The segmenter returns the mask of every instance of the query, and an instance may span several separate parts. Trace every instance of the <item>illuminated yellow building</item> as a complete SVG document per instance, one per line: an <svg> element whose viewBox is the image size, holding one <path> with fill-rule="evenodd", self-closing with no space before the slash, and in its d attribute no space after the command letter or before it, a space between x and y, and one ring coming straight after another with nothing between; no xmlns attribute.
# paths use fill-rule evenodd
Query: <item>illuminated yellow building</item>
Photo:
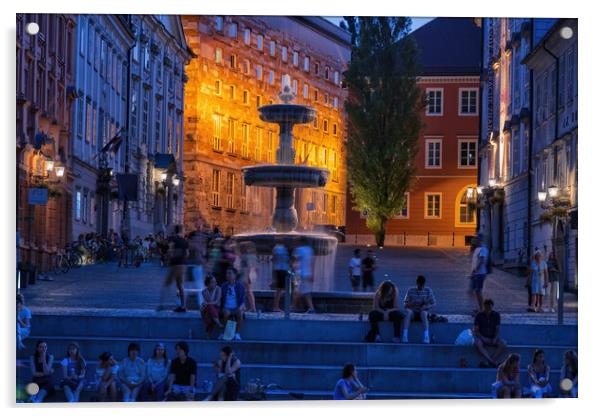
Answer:
<svg viewBox="0 0 602 416"><path fill-rule="evenodd" d="M318 17L204 16L182 16L183 24L188 45L196 55L185 69L188 79L185 90L184 157L185 226L188 230L204 225L219 226L226 235L270 226L275 190L244 186L241 169L245 166L275 162L275 153L278 146L278 125L261 122L257 107L277 102L283 75L290 75L293 90L297 95L295 102L316 108L318 116L313 125L296 126L293 132L297 163L326 167L331 171L329 183L322 189L297 190L296 206L300 228L311 228L316 224L344 225L345 221L346 174L344 164L345 121L343 107L347 91L342 88L342 74L350 57L349 33Z"/></svg>

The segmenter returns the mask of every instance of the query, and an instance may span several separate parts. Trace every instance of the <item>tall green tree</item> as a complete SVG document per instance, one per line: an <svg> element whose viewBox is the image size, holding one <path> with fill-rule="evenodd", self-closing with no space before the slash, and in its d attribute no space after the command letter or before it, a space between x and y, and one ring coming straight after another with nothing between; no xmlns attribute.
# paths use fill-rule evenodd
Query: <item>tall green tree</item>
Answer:
<svg viewBox="0 0 602 416"><path fill-rule="evenodd" d="M349 67L345 74L345 82L348 88L348 99L345 104L348 124L347 155L348 176L355 208L367 212L367 226L373 231L377 245L384 246L386 222L398 214L404 203L405 194L409 189L415 174L414 160L418 149L419 134L422 124L420 115L425 105L424 94L417 84L418 66L416 44L409 32L412 19L404 17L345 17L345 25L351 34L351 59Z"/></svg>

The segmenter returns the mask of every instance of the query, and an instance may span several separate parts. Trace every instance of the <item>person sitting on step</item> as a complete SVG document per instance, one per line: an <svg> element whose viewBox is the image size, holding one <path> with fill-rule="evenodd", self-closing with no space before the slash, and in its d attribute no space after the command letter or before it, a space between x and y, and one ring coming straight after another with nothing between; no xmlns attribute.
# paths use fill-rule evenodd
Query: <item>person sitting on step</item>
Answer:
<svg viewBox="0 0 602 416"><path fill-rule="evenodd" d="M577 353L572 350L567 350L564 354L564 362L560 374L561 386L566 388L562 389L561 396L564 397L578 398L578 360ZM567 386L565 379L569 381Z"/></svg>
<svg viewBox="0 0 602 416"><path fill-rule="evenodd" d="M55 393L54 385L52 381L54 359L53 355L48 353L48 347L47 342L43 340L39 340L37 343L34 355L30 357L30 363L32 378L32 383L35 383L39 389L37 393L31 396L30 401L33 403L41 403L47 396L51 396Z"/></svg>
<svg viewBox="0 0 602 416"><path fill-rule="evenodd" d="M80 352L79 344L73 342L69 344L66 357L61 362L63 377L60 385L63 389L65 395L68 402L79 402L79 397L84 385L84 380L86 372L86 362Z"/></svg>
<svg viewBox="0 0 602 416"><path fill-rule="evenodd" d="M533 356L533 361L528 367L528 372L530 384L530 390L534 397L539 399L549 397L552 392L552 388L549 377L550 375L550 367L545 363L544 356L544 351L541 349L536 349Z"/></svg>
<svg viewBox="0 0 602 416"><path fill-rule="evenodd" d="M117 401L117 375L119 367L113 355L109 352L103 352L99 357L100 362L97 370L99 394L99 401L104 401L108 393L112 402Z"/></svg>
<svg viewBox="0 0 602 416"><path fill-rule="evenodd" d="M351 363L346 363L343 369L342 376L336 384L333 396L333 400L364 400L369 389L362 384L358 377L355 365Z"/></svg>
<svg viewBox="0 0 602 416"><path fill-rule="evenodd" d="M210 274L205 279L205 287L201 293L202 303L200 309L201 316L205 324L208 339L215 326L216 327L223 328L223 326L219 319L219 314L222 296L221 289L217 284L216 278Z"/></svg>
<svg viewBox="0 0 602 416"><path fill-rule="evenodd" d="M516 354L510 354L504 362L499 366L497 371L496 382L492 385L494 397L499 398L521 398L520 371L520 355Z"/></svg>
<svg viewBox="0 0 602 416"><path fill-rule="evenodd" d="M221 289L221 298L223 322L225 326L232 315L235 317L237 325L235 337L234 340L241 340L240 331L243 318L244 307L246 302L245 287L237 279L237 270L233 267L228 267L226 274L227 281L223 285Z"/></svg>
<svg viewBox="0 0 602 416"><path fill-rule="evenodd" d="M189 350L188 343L181 341L175 345L176 352L176 356L171 362L167 383L167 389L165 393L165 397L170 400L177 400L183 395L187 401L194 401L197 368L197 364L195 360L188 356Z"/></svg>
<svg viewBox="0 0 602 416"><path fill-rule="evenodd" d="M122 362L118 374L123 394L123 402L135 402L141 390L146 378L146 364L143 359L139 357L140 351L140 346L135 343L130 343L128 347L128 355Z"/></svg>
<svg viewBox="0 0 602 416"><path fill-rule="evenodd" d="M480 367L489 367L493 368L497 367L497 359L506 350L506 343L499 335L501 319L499 313L493 310L494 303L492 299L486 299L483 303L484 311L480 312L475 316L473 334L474 332L474 344L477 350L486 361L480 363ZM490 356L486 349L487 346L497 347L494 354Z"/></svg>
<svg viewBox="0 0 602 416"><path fill-rule="evenodd" d="M420 317L424 330L423 343L430 343L428 312L435 306L435 298L431 288L425 286L426 278L420 274L416 280L416 287L409 288L405 296L404 301L405 313L403 335L402 342L408 343L408 330L413 317Z"/></svg>
<svg viewBox="0 0 602 416"><path fill-rule="evenodd" d="M399 295L399 291L393 282L388 280L381 283L374 295L373 310L369 313L370 329L364 340L370 342L381 342L378 322L383 321L389 321L393 322L394 330L394 338L391 340L396 343L401 342L400 338L401 328L401 323L403 316L400 310Z"/></svg>

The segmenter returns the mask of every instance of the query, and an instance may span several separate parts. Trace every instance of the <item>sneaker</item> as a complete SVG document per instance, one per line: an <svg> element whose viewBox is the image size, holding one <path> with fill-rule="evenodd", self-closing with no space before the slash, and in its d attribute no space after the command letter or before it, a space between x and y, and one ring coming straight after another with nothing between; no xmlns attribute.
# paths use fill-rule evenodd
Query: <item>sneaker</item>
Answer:
<svg viewBox="0 0 602 416"><path fill-rule="evenodd" d="M240 341L241 339L240 334L238 333L236 333L234 339L235 340L236 340Z"/></svg>
<svg viewBox="0 0 602 416"><path fill-rule="evenodd" d="M426 344L430 344L430 338L427 336L425 336L423 340L423 343Z"/></svg>
<svg viewBox="0 0 602 416"><path fill-rule="evenodd" d="M378 343L382 342L382 340L380 336L381 335L376 335L374 342Z"/></svg>
<svg viewBox="0 0 602 416"><path fill-rule="evenodd" d="M402 339L402 343L406 343L406 345L409 341L408 342L408 337L404 335Z"/></svg>
<svg viewBox="0 0 602 416"><path fill-rule="evenodd" d="M397 344L401 343L401 339L398 337L394 337L393 339L392 337L392 342Z"/></svg>
<svg viewBox="0 0 602 416"><path fill-rule="evenodd" d="M186 308L185 308L181 306L176 307L178 308L173 309L174 312L181 313L186 312Z"/></svg>

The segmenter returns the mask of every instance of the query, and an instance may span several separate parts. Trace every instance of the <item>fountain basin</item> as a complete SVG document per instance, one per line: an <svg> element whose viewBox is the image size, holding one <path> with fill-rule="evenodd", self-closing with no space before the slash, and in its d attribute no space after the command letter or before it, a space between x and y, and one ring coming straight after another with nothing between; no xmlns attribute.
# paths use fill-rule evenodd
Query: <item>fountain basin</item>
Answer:
<svg viewBox="0 0 602 416"><path fill-rule="evenodd" d="M260 119L267 122L274 123L279 123L302 124L308 123L314 120L316 116L316 110L308 106L293 104L273 104L270 105L259 107Z"/></svg>
<svg viewBox="0 0 602 416"><path fill-rule="evenodd" d="M245 184L249 186L270 187L312 188L325 186L329 177L329 170L324 168L289 164L281 164L279 165L258 165L243 168L244 178Z"/></svg>
<svg viewBox="0 0 602 416"><path fill-rule="evenodd" d="M286 233L271 232L240 234L231 237L238 243L249 241L254 243L256 251L258 255L271 255L273 248L278 241L290 250L301 245L302 239L306 239L307 243L311 246L316 256L326 256L334 251L338 242L336 238L325 234L313 233L299 233L294 231Z"/></svg>

